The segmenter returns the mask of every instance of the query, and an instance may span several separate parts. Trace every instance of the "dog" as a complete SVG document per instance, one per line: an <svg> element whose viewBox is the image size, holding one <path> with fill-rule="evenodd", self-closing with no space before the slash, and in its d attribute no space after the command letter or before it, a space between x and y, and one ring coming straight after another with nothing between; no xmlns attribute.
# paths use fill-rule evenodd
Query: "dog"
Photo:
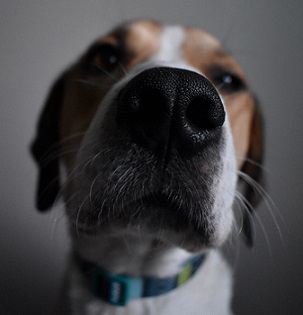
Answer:
<svg viewBox="0 0 303 315"><path fill-rule="evenodd" d="M122 24L95 41L82 56L61 75L51 89L38 124L36 137L32 145L32 152L39 168L37 207L42 211L50 209L61 195L64 199L72 247L66 280L56 314L133 314L205 314L218 315L231 314L232 282L232 270L218 250L229 236L235 224L235 208L243 206L241 226L248 245L253 243L251 214L259 198L249 182L261 180L262 144L262 122L257 103L249 88L243 71L237 63L222 47L218 40L200 29L163 24L148 20L137 20Z"/></svg>

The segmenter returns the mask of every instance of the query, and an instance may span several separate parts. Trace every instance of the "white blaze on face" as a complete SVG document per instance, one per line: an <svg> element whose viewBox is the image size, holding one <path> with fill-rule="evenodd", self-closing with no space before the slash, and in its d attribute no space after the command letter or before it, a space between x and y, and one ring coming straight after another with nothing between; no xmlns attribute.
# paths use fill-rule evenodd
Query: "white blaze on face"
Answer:
<svg viewBox="0 0 303 315"><path fill-rule="evenodd" d="M197 69L191 66L184 60L183 55L183 46L186 40L187 35L185 29L179 26L165 26L163 30L161 35L160 40L159 50L151 60L152 63L158 63L162 66L172 67L177 68L189 70L201 74Z"/></svg>
<svg viewBox="0 0 303 315"><path fill-rule="evenodd" d="M158 52L149 60L152 66L158 65L159 66L163 66L184 69L192 71L203 75L199 70L195 68L185 61L183 54L183 48L184 44L187 39L187 35L186 31L183 27L177 26L165 26L161 34L160 39L160 43Z"/></svg>
<svg viewBox="0 0 303 315"><path fill-rule="evenodd" d="M182 56L182 46L186 38L186 34L184 28L177 26L166 26L163 30L161 35L160 42L160 48L156 55L152 59L157 61L173 63L178 62L184 62Z"/></svg>

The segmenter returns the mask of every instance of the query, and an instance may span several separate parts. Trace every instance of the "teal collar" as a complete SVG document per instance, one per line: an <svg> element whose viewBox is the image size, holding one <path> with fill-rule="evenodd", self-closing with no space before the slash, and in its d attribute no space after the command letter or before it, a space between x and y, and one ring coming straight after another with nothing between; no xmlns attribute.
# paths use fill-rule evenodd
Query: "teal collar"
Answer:
<svg viewBox="0 0 303 315"><path fill-rule="evenodd" d="M81 270L87 277L88 283L91 288L94 295L111 304L117 306L124 306L128 304L129 300L148 297L156 297L167 293L180 286L194 275L205 259L205 255L201 255L186 260L182 265L182 271L175 275L166 278L146 277L134 277L122 274L116 275L107 272L95 264L85 261L78 257L77 258Z"/></svg>

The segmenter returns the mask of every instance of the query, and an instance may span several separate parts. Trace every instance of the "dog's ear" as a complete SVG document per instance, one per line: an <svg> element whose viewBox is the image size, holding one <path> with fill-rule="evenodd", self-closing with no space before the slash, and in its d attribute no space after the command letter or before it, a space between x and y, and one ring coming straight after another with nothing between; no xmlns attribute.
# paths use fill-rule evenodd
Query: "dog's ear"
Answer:
<svg viewBox="0 0 303 315"><path fill-rule="evenodd" d="M264 184L263 170L261 165L263 160L263 122L257 99L254 98L255 103L254 112L251 124L249 148L245 162L241 170L242 174L241 178L244 197L243 202L246 209L243 215L243 225L242 230L244 233L247 245L251 247L253 246L254 238L254 234L253 225L251 219L254 209L262 198L262 192Z"/></svg>
<svg viewBox="0 0 303 315"><path fill-rule="evenodd" d="M65 74L62 74L52 87L47 98L39 120L36 133L36 137L31 146L31 152L38 165L39 170L38 179L38 185L36 195L36 205L39 210L44 211L51 207L55 201L60 189L59 170L59 161L57 156L59 151L59 115L63 99L64 89Z"/></svg>

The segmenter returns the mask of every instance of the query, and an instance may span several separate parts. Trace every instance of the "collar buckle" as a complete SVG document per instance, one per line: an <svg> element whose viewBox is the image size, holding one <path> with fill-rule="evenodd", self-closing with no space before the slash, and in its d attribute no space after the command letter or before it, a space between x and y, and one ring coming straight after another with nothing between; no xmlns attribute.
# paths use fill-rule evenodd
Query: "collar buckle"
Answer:
<svg viewBox="0 0 303 315"><path fill-rule="evenodd" d="M103 299L107 300L110 304L118 306L123 306L127 305L129 298L129 280L122 275L112 275L103 273L100 269L95 269L93 275L93 290L95 295Z"/></svg>

